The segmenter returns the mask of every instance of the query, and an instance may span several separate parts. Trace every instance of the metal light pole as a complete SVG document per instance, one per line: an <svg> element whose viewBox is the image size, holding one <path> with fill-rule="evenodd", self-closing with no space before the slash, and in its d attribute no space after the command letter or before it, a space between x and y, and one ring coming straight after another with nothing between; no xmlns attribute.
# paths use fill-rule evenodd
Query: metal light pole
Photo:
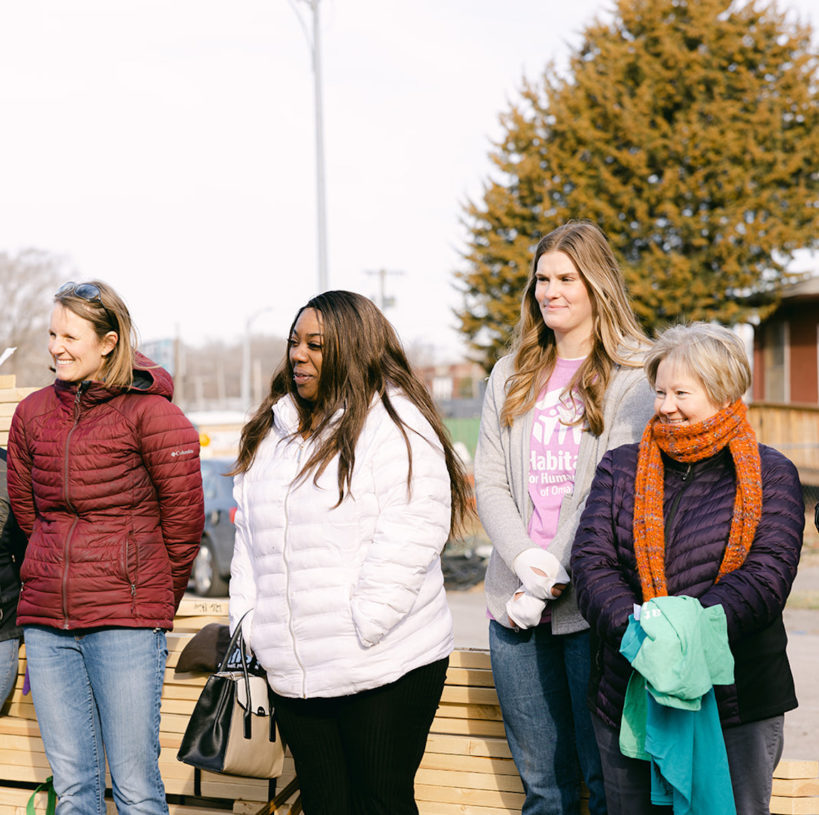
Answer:
<svg viewBox="0 0 819 815"><path fill-rule="evenodd" d="M316 175L318 287L319 294L328 289L325 183L325 169L323 131L323 110L322 87L320 23L320 0L300 0L309 6L313 16L312 35L309 33L302 17L290 0L302 26L311 51L314 80Z"/></svg>

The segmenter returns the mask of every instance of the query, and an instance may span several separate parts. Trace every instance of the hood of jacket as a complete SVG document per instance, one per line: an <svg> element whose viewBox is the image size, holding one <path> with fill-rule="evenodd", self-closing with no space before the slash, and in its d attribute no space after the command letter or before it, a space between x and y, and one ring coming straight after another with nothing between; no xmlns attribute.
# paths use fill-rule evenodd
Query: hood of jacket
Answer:
<svg viewBox="0 0 819 815"><path fill-rule="evenodd" d="M162 396L168 400L172 400L174 389L172 377L166 370L138 351L135 354L135 363L133 369L133 384L128 388L112 388L97 380L86 380L80 383L74 383L56 379L53 385L60 400L74 399L78 390L82 390L84 398L89 402L106 401L116 396L129 392Z"/></svg>

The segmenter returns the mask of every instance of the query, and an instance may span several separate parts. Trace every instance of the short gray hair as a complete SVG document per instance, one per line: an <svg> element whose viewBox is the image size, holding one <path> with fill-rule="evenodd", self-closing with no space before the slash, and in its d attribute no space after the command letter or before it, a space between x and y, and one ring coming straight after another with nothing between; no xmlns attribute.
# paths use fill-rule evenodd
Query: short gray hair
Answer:
<svg viewBox="0 0 819 815"><path fill-rule="evenodd" d="M660 333L644 359L644 369L651 386L655 386L658 367L662 361L669 360L688 369L690 373L700 381L712 402L717 405L734 402L741 398L751 385L751 370L744 343L738 335L723 326L702 322L696 322L689 325L679 325L671 327Z"/></svg>

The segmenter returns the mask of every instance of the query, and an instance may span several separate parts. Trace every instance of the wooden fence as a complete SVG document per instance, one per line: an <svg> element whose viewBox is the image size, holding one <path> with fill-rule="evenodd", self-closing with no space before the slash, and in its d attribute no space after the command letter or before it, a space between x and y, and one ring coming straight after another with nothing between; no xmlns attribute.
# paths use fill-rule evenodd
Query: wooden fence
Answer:
<svg viewBox="0 0 819 815"><path fill-rule="evenodd" d="M805 405L787 405L756 402L749 405L749 420L760 441L777 449L793 461L799 471L802 482L813 486L819 486L819 406Z"/></svg>

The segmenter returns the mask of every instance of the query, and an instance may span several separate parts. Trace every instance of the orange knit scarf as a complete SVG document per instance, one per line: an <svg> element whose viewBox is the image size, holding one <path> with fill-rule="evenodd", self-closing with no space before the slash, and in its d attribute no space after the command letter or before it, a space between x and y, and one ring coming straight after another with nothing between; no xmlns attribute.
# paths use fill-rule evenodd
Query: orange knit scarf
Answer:
<svg viewBox="0 0 819 815"><path fill-rule="evenodd" d="M641 439L635 484L635 498L633 528L635 553L645 602L654 597L667 595L664 558L665 549L663 508L664 488L664 467L660 450L679 461L691 463L713 456L727 445L733 458L737 480L734 510L728 542L716 581L742 564L751 546L761 514L762 493L759 451L755 435L747 420L747 407L739 400L704 421L690 425L674 425L663 422L656 415L648 424Z"/></svg>

